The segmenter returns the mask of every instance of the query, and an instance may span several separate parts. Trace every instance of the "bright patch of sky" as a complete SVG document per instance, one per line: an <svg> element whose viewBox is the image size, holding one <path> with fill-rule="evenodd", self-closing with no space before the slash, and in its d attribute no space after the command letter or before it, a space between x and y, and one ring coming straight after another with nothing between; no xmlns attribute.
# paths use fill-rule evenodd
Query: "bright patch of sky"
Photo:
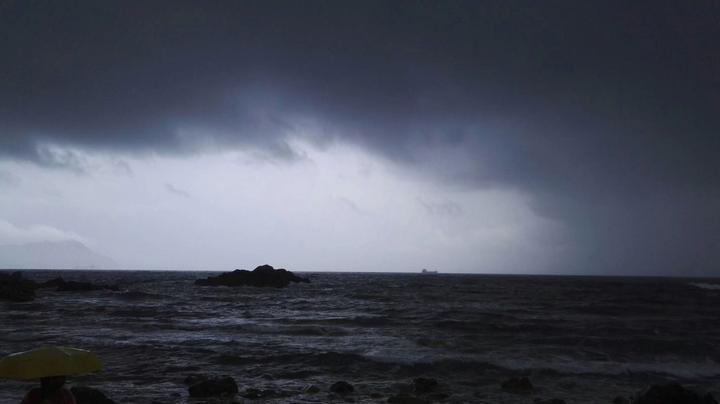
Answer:
<svg viewBox="0 0 720 404"><path fill-rule="evenodd" d="M113 258L121 268L144 269L202 269L223 270L254 267L266 263L294 270L415 271L426 268L449 272L522 273L551 272L563 250L563 230L557 224L534 214L527 205L526 196L515 191L496 189L468 189L439 183L354 146L338 143L316 147L299 139L287 143L297 157L289 161L251 150L215 152L185 156L128 156L61 148L52 151L72 159L74 169L53 169L7 159L0 162L0 244L17 244L40 241L80 240L97 252Z"/></svg>

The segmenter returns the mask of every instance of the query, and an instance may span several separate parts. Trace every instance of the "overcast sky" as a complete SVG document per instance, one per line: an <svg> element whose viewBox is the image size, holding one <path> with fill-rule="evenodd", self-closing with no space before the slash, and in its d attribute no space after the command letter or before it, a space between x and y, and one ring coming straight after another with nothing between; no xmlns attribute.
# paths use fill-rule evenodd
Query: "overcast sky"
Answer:
<svg viewBox="0 0 720 404"><path fill-rule="evenodd" d="M424 267L450 272L608 274L720 275L720 5L718 1L505 1L433 2L377 1L214 1L95 2L0 1L0 246L76 239L124 268L173 269L227 269L268 264L301 270L418 271Z"/></svg>

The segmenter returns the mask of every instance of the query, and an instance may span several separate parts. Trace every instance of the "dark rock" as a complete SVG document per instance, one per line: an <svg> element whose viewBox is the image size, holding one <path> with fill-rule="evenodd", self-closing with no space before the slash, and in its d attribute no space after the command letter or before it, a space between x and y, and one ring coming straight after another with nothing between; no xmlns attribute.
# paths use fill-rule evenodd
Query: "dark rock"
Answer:
<svg viewBox="0 0 720 404"><path fill-rule="evenodd" d="M200 382L204 381L208 379L208 377L203 375L197 375L193 374L195 375L190 375L186 377L183 381L184 385L191 386Z"/></svg>
<svg viewBox="0 0 720 404"><path fill-rule="evenodd" d="M88 282L70 281L66 281L61 278L57 278L47 282L53 282L57 287L57 291L66 292L83 292L88 291L107 290L118 291L119 287L116 285L103 285L95 284Z"/></svg>
<svg viewBox="0 0 720 404"><path fill-rule="evenodd" d="M119 287L116 285L106 285L94 284L89 282L71 281L66 281L61 277L57 277L37 285L37 288L56 288L57 291L68 292L78 292L102 290L107 290L118 291Z"/></svg>
<svg viewBox="0 0 720 404"><path fill-rule="evenodd" d="M524 394L532 392L534 388L530 380L526 377L522 377L518 378L511 378L501 383L501 387L504 391L515 393Z"/></svg>
<svg viewBox="0 0 720 404"><path fill-rule="evenodd" d="M99 390L90 387L82 386L76 386L71 388L71 391L75 397L76 401L76 404L116 404L116 403Z"/></svg>
<svg viewBox="0 0 720 404"><path fill-rule="evenodd" d="M549 399L537 401L536 404L567 404L565 400L554 398L553 399Z"/></svg>
<svg viewBox="0 0 720 404"><path fill-rule="evenodd" d="M382 397L382 394L375 392L374 392L370 394L370 397L374 399L378 399Z"/></svg>
<svg viewBox="0 0 720 404"><path fill-rule="evenodd" d="M401 394L394 395L388 398L387 402L393 404L430 404L430 401L417 397L406 394Z"/></svg>
<svg viewBox="0 0 720 404"><path fill-rule="evenodd" d="M718 403L711 394L701 395L680 385L673 382L655 385L649 387L637 394L633 403L636 404L716 404Z"/></svg>
<svg viewBox="0 0 720 404"><path fill-rule="evenodd" d="M618 396L614 398L612 402L614 404L631 404L631 400L628 398L622 396Z"/></svg>
<svg viewBox="0 0 720 404"><path fill-rule="evenodd" d="M220 378L207 378L197 382L189 386L189 393L190 397L208 397L226 395L234 395L238 393L238 388L235 380L231 377L222 377Z"/></svg>
<svg viewBox="0 0 720 404"><path fill-rule="evenodd" d="M330 389L331 392L342 395L349 394L353 392L354 392L354 387L350 384L344 381L338 381L331 386Z"/></svg>
<svg viewBox="0 0 720 404"><path fill-rule="evenodd" d="M424 378L420 377L413 380L414 391L418 394L429 393L433 391L437 388L438 384L437 380L430 378Z"/></svg>
<svg viewBox="0 0 720 404"><path fill-rule="evenodd" d="M247 388L244 393L240 394L243 398L247 398L251 400L256 400L261 397L260 390L251 388Z"/></svg>
<svg viewBox="0 0 720 404"><path fill-rule="evenodd" d="M302 282L309 283L309 280L295 275L291 272L284 269L275 269L269 265L262 265L252 271L242 270L236 270L231 272L227 272L214 277L209 277L205 279L200 279L195 281L195 285L206 286L241 286L272 287L281 288L286 287L292 282Z"/></svg>
<svg viewBox="0 0 720 404"><path fill-rule="evenodd" d="M0 300L5 300L15 302L28 302L34 300L35 296L35 289L37 288L37 284L33 281L24 278L20 272L15 272L11 274L0 273Z"/></svg>
<svg viewBox="0 0 720 404"><path fill-rule="evenodd" d="M443 393L432 393L427 396L427 398L430 400L445 400L449 398L450 396L449 394Z"/></svg>
<svg viewBox="0 0 720 404"><path fill-rule="evenodd" d="M310 394L315 394L320 392L320 388L315 385L309 385L304 388L304 392Z"/></svg>

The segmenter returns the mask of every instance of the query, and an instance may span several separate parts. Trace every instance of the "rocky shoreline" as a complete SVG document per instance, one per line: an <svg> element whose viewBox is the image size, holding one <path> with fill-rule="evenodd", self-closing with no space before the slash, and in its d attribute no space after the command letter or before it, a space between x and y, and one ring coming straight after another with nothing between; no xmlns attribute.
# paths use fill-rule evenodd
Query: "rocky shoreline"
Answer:
<svg viewBox="0 0 720 404"><path fill-rule="evenodd" d="M184 382L188 390L188 396L196 403L214 403L241 404L243 399L252 401L293 402L293 397L299 393L280 390L256 388L250 387L240 390L234 378L229 376L212 376L193 374L186 377ZM453 399L453 392L447 386L433 378L418 377L405 384L398 384L398 393L389 395L378 392L369 392L369 397L379 403L404 404L459 403ZM630 397L618 395L609 404L719 404L712 394L698 392L673 382L649 386ZM348 382L341 380L324 389L314 384L309 384L300 393L305 396L310 395L318 398L317 402L356 402L356 388ZM527 377L517 377L500 382L500 387L509 394L527 396L535 404L569 404L566 400L559 398L543 398L535 394L536 389ZM118 404L99 390L85 386L72 387L78 404ZM168 402L153 400L151 404L171 404ZM478 394L476 403L487 403Z"/></svg>
<svg viewBox="0 0 720 404"><path fill-rule="evenodd" d="M41 283L25 278L20 271L9 273L0 272L0 301L21 302L29 302L35 300L37 290L53 288L59 292L73 292L110 291L116 292L121 290L118 285L96 284L89 282L66 280L61 277L57 277ZM293 283L310 283L309 279L298 276L283 268L276 269L269 265L257 266L253 271L239 269L231 272L226 272L219 275L196 280L194 285L203 286L222 286L237 287L244 286L259 287L284 288Z"/></svg>

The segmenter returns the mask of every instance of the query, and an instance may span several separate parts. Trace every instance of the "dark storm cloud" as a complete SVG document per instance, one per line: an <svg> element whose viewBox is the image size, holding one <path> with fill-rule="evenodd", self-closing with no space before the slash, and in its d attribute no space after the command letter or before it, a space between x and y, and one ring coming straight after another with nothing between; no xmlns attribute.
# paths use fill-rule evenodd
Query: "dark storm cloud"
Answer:
<svg viewBox="0 0 720 404"><path fill-rule="evenodd" d="M415 151L424 145L461 148L471 163L430 168L435 176L474 187L505 187L530 193L536 212L567 224L572 231L573 265L598 271L713 272L720 263L719 173L720 49L715 38L720 37L720 2L533 2L386 2L78 2L6 1L0 3L0 48L4 61L0 67L0 154L60 166L71 156L47 152L47 144L132 153L190 153L202 147L249 146L292 156L283 139L312 120L318 142L340 137L424 170L424 161Z"/></svg>

